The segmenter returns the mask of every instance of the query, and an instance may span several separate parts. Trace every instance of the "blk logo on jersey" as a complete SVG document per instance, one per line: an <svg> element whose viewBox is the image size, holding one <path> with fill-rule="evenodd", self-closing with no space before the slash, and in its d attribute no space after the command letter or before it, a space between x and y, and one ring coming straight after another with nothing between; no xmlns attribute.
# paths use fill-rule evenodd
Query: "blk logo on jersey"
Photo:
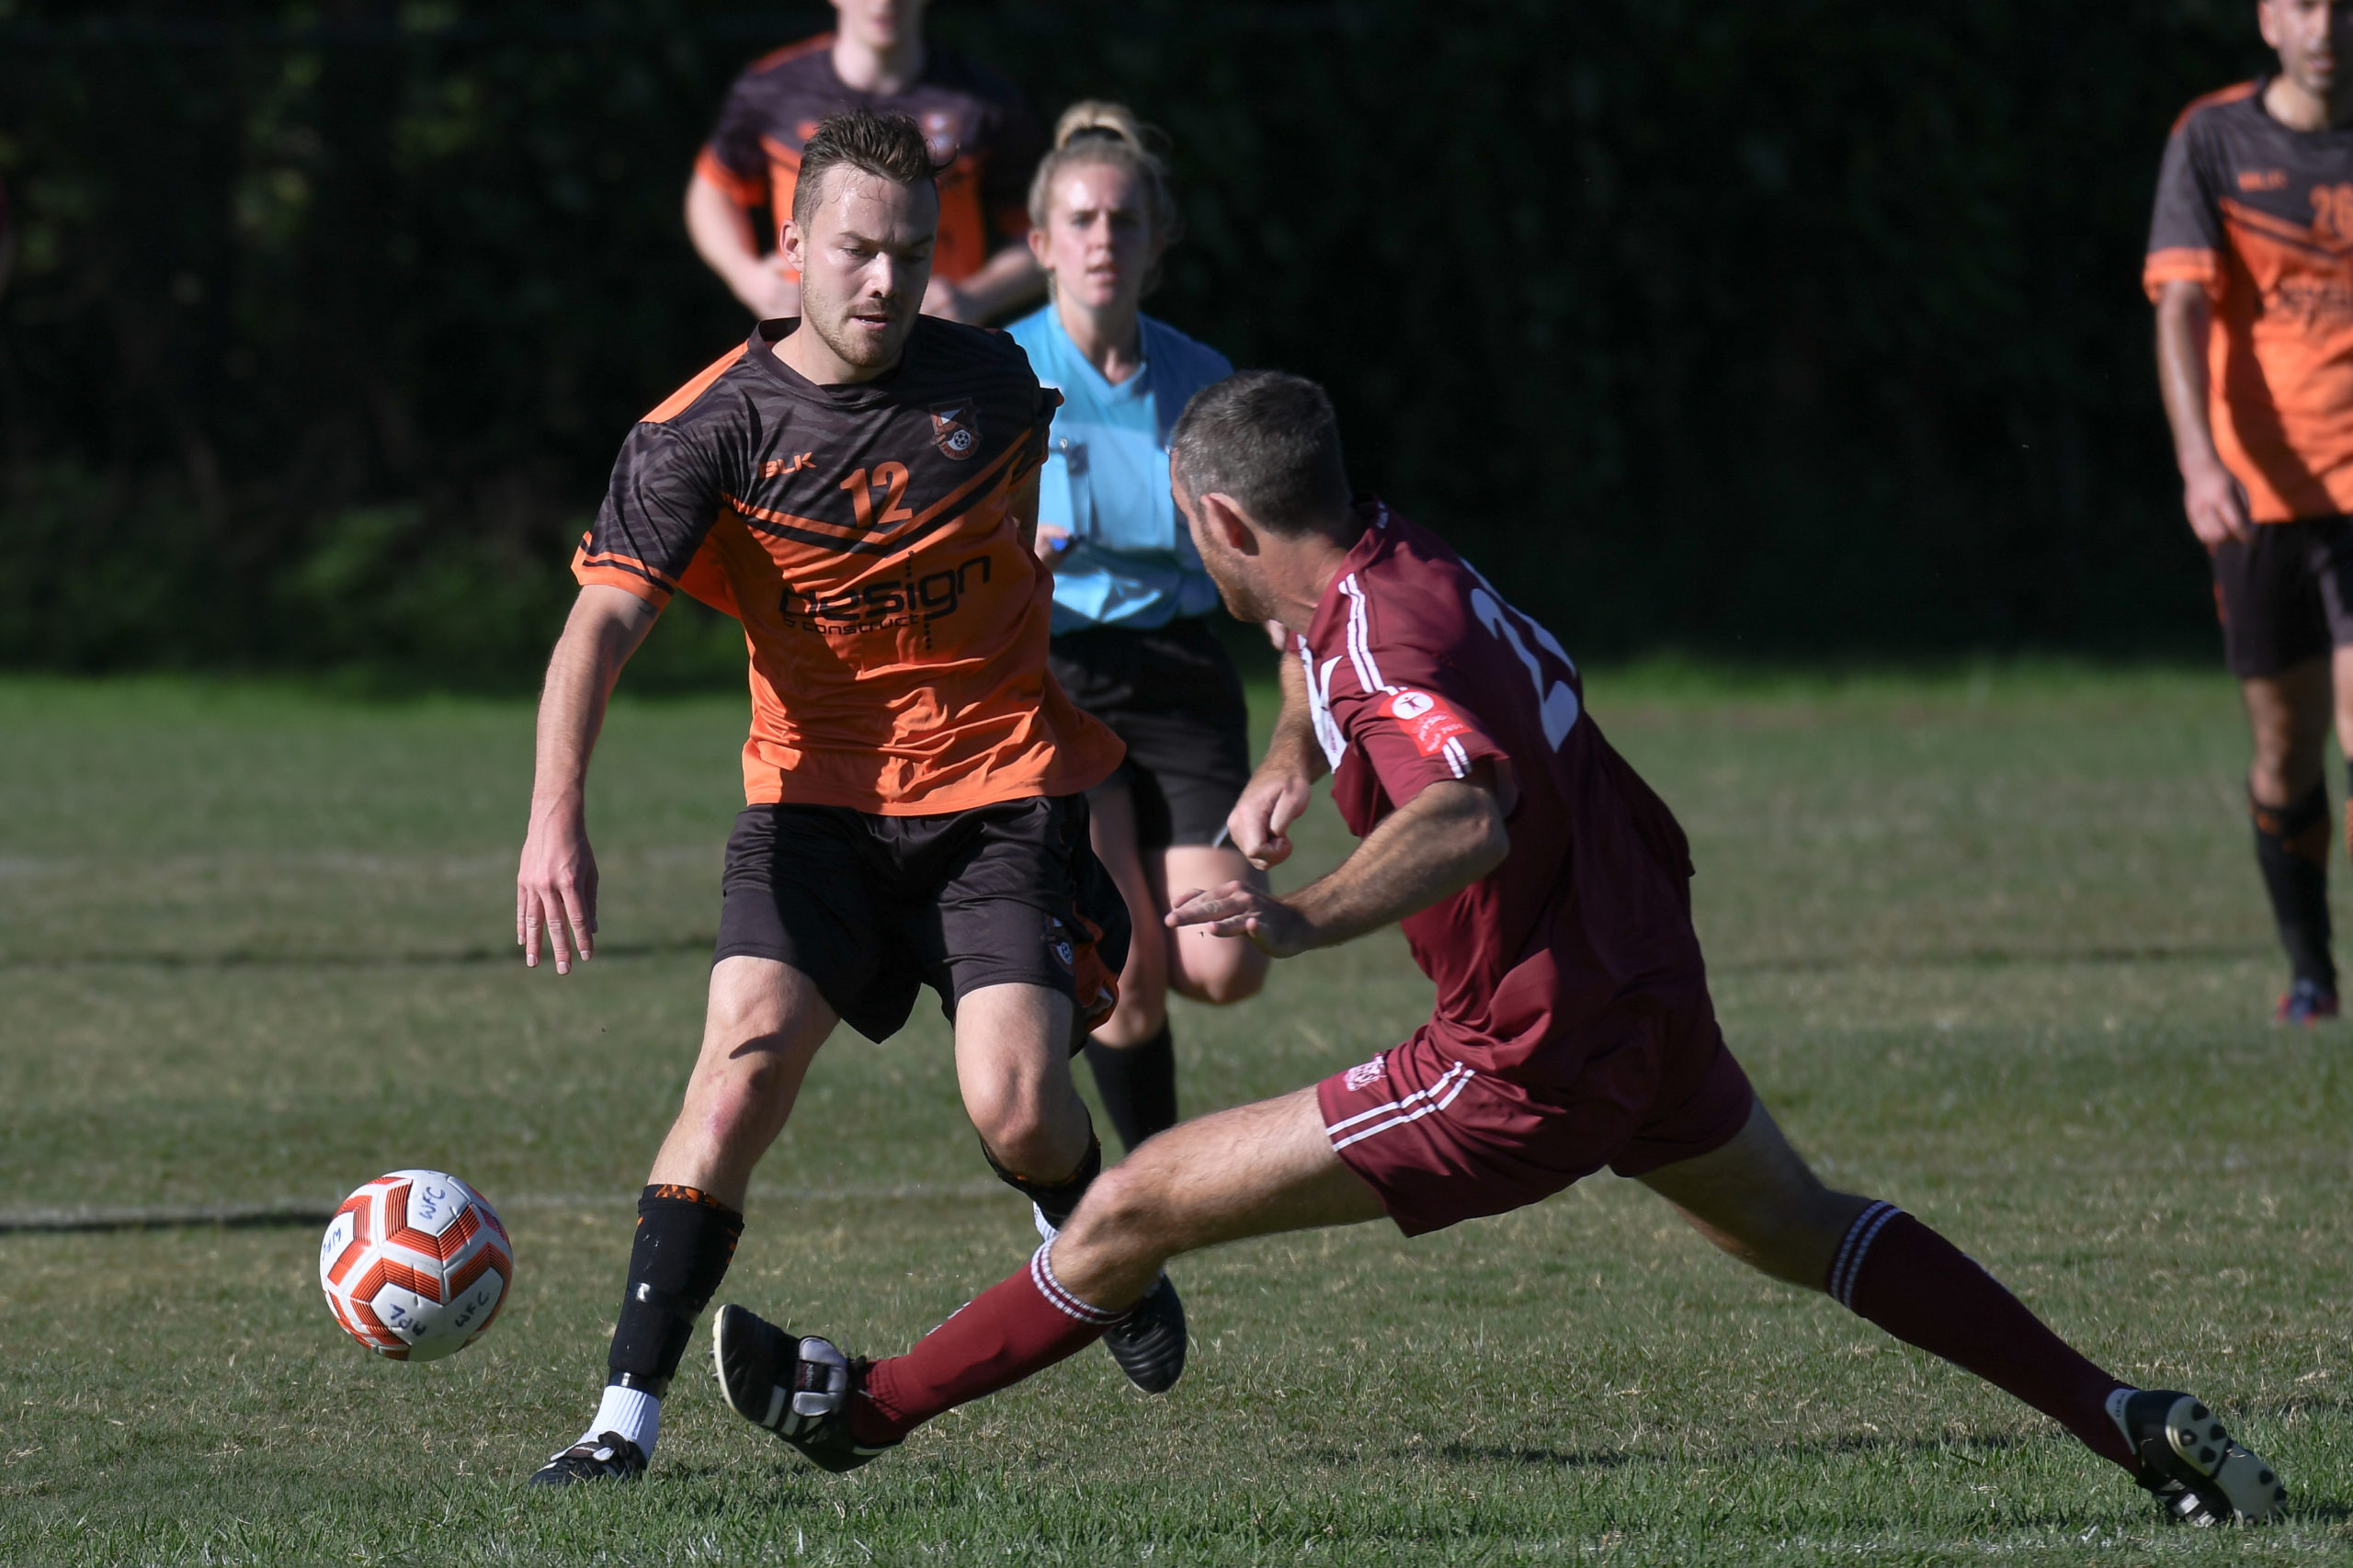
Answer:
<svg viewBox="0 0 2353 1568"><path fill-rule="evenodd" d="M932 407L930 411L936 445L944 456L960 460L970 458L979 446L979 438L972 427L972 415L970 403L957 403Z"/></svg>
<svg viewBox="0 0 2353 1568"><path fill-rule="evenodd" d="M1423 757L1437 755L1451 740L1472 729L1445 702L1429 693L1407 688L1394 693L1382 706L1380 711L1404 728Z"/></svg>

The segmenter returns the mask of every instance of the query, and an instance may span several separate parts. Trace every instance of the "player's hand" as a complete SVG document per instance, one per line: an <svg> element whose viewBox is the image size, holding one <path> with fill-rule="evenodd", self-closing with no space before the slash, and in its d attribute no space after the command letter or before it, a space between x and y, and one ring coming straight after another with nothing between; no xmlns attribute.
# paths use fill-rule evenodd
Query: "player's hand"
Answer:
<svg viewBox="0 0 2353 1568"><path fill-rule="evenodd" d="M1290 653L1292 649L1292 639L1288 628L1279 619L1269 619L1262 622L1262 628L1271 646L1279 652Z"/></svg>
<svg viewBox="0 0 2353 1568"><path fill-rule="evenodd" d="M547 950L560 975L568 973L575 958L582 962L592 957L598 872L580 809L576 805L534 812L517 873L517 940L524 948L527 966L537 967L541 960L543 933Z"/></svg>
<svg viewBox="0 0 2353 1568"><path fill-rule="evenodd" d="M1255 868L1265 870L1288 859L1294 847L1285 830L1304 813L1312 799L1313 782L1303 774L1263 766L1252 778L1228 816L1228 829L1233 844Z"/></svg>
<svg viewBox="0 0 2353 1568"><path fill-rule="evenodd" d="M2184 467L2184 506L2195 537L2211 551L2227 540L2246 543L2253 538L2247 498L2244 486L2218 459L2210 458Z"/></svg>
<svg viewBox="0 0 2353 1568"><path fill-rule="evenodd" d="M1037 558L1050 567L1058 564L1069 549L1073 540L1072 530L1058 526L1040 523L1036 528L1032 548Z"/></svg>
<svg viewBox="0 0 2353 1568"><path fill-rule="evenodd" d="M954 284L935 276L929 280L920 310L922 313L955 322L977 324L979 313L964 291Z"/></svg>
<svg viewBox="0 0 2353 1568"><path fill-rule="evenodd" d="M1245 937L1272 957L1285 958L1308 949L1313 934L1304 916L1269 892L1236 880L1208 890L1190 891L1175 898L1165 923L1172 929L1201 926L1211 936Z"/></svg>

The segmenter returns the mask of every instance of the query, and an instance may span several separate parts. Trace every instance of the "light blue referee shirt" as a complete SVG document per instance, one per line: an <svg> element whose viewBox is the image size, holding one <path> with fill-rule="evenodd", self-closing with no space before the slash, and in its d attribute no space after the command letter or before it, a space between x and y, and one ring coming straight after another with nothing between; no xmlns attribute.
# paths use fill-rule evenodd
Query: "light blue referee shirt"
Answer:
<svg viewBox="0 0 2353 1568"><path fill-rule="evenodd" d="M1040 382L1059 389L1064 402L1054 416L1049 458L1040 480L1040 523L1070 530L1073 542L1058 561L1051 631L1058 634L1098 624L1147 630L1216 608L1220 600L1171 496L1167 444L1172 426L1195 391L1233 372L1226 358L1150 316L1139 317L1142 367L1124 383L1114 386L1074 347L1051 303L1005 329L1020 344Z"/></svg>

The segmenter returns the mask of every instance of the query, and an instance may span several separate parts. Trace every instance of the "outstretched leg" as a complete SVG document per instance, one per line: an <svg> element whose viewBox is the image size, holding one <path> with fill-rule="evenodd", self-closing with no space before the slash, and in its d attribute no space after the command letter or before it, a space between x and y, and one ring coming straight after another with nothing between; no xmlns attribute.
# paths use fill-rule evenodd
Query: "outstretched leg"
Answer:
<svg viewBox="0 0 2353 1568"><path fill-rule="evenodd" d="M1254 1235L1369 1221L1383 1214L1378 1197L1333 1153L1313 1089L1186 1122L1152 1141L1094 1183L1065 1228L1019 1271L972 1300L904 1355L872 1363L857 1378L824 1340L791 1338L736 1307L722 1308L718 1326L722 1381L731 1404L829 1469L849 1469L945 1411L1007 1386L1061 1361L1102 1335L1154 1288L1167 1260L1183 1253Z"/></svg>

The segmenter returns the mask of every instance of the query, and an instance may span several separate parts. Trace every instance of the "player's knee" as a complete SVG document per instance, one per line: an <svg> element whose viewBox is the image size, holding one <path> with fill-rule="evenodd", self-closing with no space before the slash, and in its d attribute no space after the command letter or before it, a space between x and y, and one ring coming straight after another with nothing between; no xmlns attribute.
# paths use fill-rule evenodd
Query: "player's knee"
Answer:
<svg viewBox="0 0 2353 1568"><path fill-rule="evenodd" d="M1031 1180L1051 1181L1063 1176L1071 1162L1058 1144L1057 1131L1034 1097L1010 1090L966 1107L976 1130L1000 1165Z"/></svg>
<svg viewBox="0 0 2353 1568"><path fill-rule="evenodd" d="M1223 943L1228 952L1221 953L1217 960L1187 971L1176 980L1176 988L1188 999L1211 1006L1230 1006L1250 999L1261 992L1270 963L1264 952L1245 943Z"/></svg>
<svg viewBox="0 0 2353 1568"><path fill-rule="evenodd" d="M1126 1251L1155 1247L1171 1229L1173 1219L1164 1188L1131 1161L1107 1170L1091 1186L1067 1229L1074 1242L1087 1248Z"/></svg>

